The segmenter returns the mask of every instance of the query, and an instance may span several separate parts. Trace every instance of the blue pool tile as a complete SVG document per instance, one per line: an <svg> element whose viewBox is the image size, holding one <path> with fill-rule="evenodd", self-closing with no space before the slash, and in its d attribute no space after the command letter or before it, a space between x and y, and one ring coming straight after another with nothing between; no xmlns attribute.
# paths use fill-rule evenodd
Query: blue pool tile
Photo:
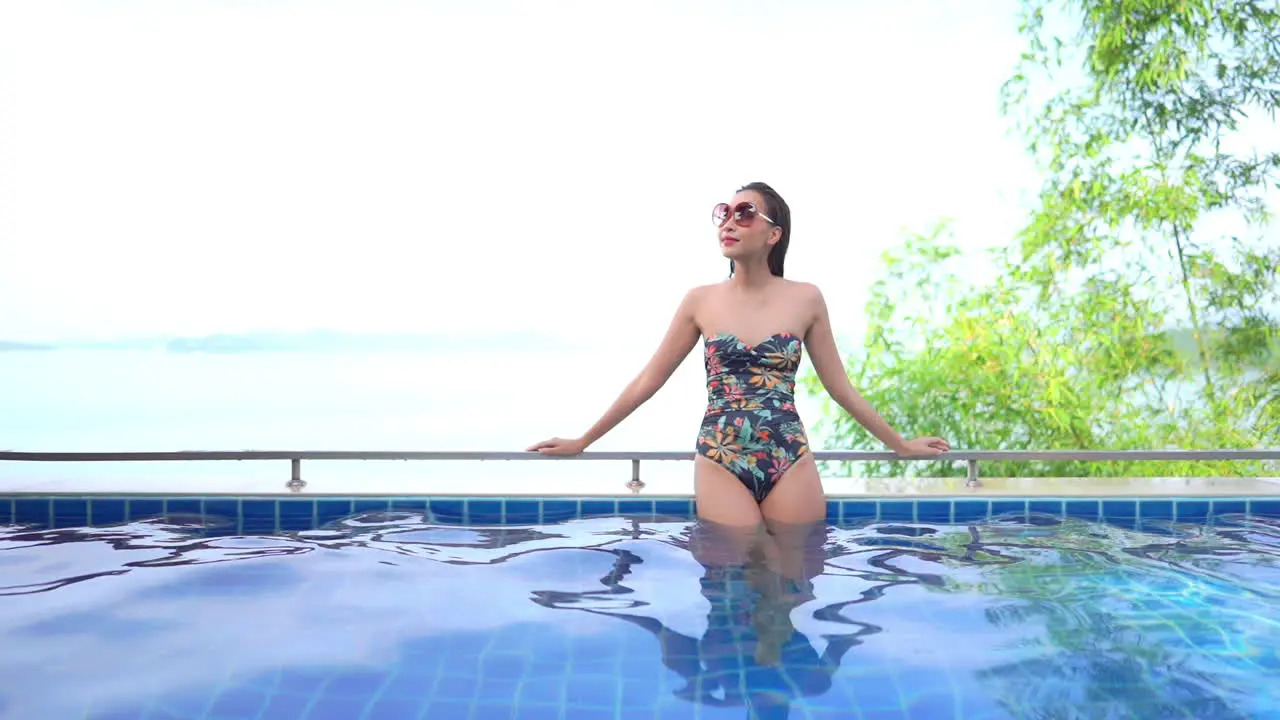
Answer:
<svg viewBox="0 0 1280 720"><path fill-rule="evenodd" d="M1025 521L1027 512L1027 502L1024 500L991 500L991 516L1005 518L1020 521Z"/></svg>
<svg viewBox="0 0 1280 720"><path fill-rule="evenodd" d="M159 708L153 706L142 715L138 716L136 720L189 720L193 717L201 717L199 715L176 713L164 708Z"/></svg>
<svg viewBox="0 0 1280 720"><path fill-rule="evenodd" d="M314 529L316 523L315 517L316 509L315 500L288 499L279 501L279 514L280 530L288 532L296 532Z"/></svg>
<svg viewBox="0 0 1280 720"><path fill-rule="evenodd" d="M165 501L165 516L172 516L179 515L188 516L201 516L204 512L202 499L196 498L170 498Z"/></svg>
<svg viewBox="0 0 1280 720"><path fill-rule="evenodd" d="M517 524L522 525L540 523L540 503L536 500L505 500L505 523L510 524Z"/></svg>
<svg viewBox="0 0 1280 720"><path fill-rule="evenodd" d="M35 528L46 529L50 526L52 510L52 503L49 499L19 498L14 501L14 523L21 525L31 526Z"/></svg>
<svg viewBox="0 0 1280 720"><path fill-rule="evenodd" d="M887 501L880 501L880 506L879 519L882 521L913 521L915 518L915 503L910 501Z"/></svg>
<svg viewBox="0 0 1280 720"><path fill-rule="evenodd" d="M349 720L353 718L362 718L367 707L367 698L348 698L331 696L326 694L319 697L308 709L303 720Z"/></svg>
<svg viewBox="0 0 1280 720"><path fill-rule="evenodd" d="M487 500L471 499L466 502L466 523L473 525L499 525L503 523L503 500Z"/></svg>
<svg viewBox="0 0 1280 720"><path fill-rule="evenodd" d="M826 521L829 523L837 524L841 522L841 503L838 501L826 501Z"/></svg>
<svg viewBox="0 0 1280 720"><path fill-rule="evenodd" d="M1273 518L1280 518L1280 500L1253 500L1249 506L1249 514L1253 516Z"/></svg>
<svg viewBox="0 0 1280 720"><path fill-rule="evenodd" d="M673 702L671 703L659 705L653 720L687 720L691 717L699 717L690 711L690 706L687 704Z"/></svg>
<svg viewBox="0 0 1280 720"><path fill-rule="evenodd" d="M244 534L272 534L276 532L277 520L277 502L273 500L259 499L247 499L241 500L241 510L242 526Z"/></svg>
<svg viewBox="0 0 1280 720"><path fill-rule="evenodd" d="M631 708L648 712L651 718L655 706L659 698L659 689L651 682L631 680L624 679L621 684L620 705L624 708ZM638 674L634 677L645 677ZM642 668L642 672L649 668ZM650 658L649 663L654 662Z"/></svg>
<svg viewBox="0 0 1280 720"><path fill-rule="evenodd" d="M849 716L849 709L836 709L814 708L810 707L806 717L810 720L848 720ZM895 720L901 720L902 716L900 713ZM861 714L859 716L866 720L867 716ZM940 717L956 717L953 715L945 715ZM871 720L875 720L874 716L871 716Z"/></svg>
<svg viewBox="0 0 1280 720"><path fill-rule="evenodd" d="M375 694L385 681L384 673L373 671L353 670L332 677L324 687L323 694L327 696L349 698L363 699Z"/></svg>
<svg viewBox="0 0 1280 720"><path fill-rule="evenodd" d="M516 652L491 652L480 658L479 668L482 675L489 678L509 678L515 681L524 676L526 670L531 663L531 659L528 654Z"/></svg>
<svg viewBox="0 0 1280 720"><path fill-rule="evenodd" d="M508 707L515 702L520 689L521 680L517 678L489 678L483 677L476 685L477 710L486 705L490 708L499 707Z"/></svg>
<svg viewBox="0 0 1280 720"><path fill-rule="evenodd" d="M207 520L215 518L219 518L229 520L237 520L240 516L240 500L232 498L209 498L204 501L204 514Z"/></svg>
<svg viewBox="0 0 1280 720"><path fill-rule="evenodd" d="M465 520L466 506L464 501L453 499L432 499L429 504L430 517L433 522L446 523L461 523Z"/></svg>
<svg viewBox="0 0 1280 720"><path fill-rule="evenodd" d="M353 500L353 513L358 513L384 512L389 509L390 503L389 499L380 499L361 498Z"/></svg>
<svg viewBox="0 0 1280 720"><path fill-rule="evenodd" d="M128 521L133 522L159 517L164 514L164 501L156 498L135 498L128 501Z"/></svg>
<svg viewBox="0 0 1280 720"><path fill-rule="evenodd" d="M276 693L271 696L259 717L272 720L302 720L311 702L310 696L281 694Z"/></svg>
<svg viewBox="0 0 1280 720"><path fill-rule="evenodd" d="M556 523L576 519L579 513L578 501L573 500L543 500L542 505L542 523Z"/></svg>
<svg viewBox="0 0 1280 720"><path fill-rule="evenodd" d="M382 698L372 704L367 713L361 717L370 720L403 720L407 718L418 718L422 708L422 703L416 700L404 699Z"/></svg>
<svg viewBox="0 0 1280 720"><path fill-rule="evenodd" d="M975 522L985 520L991 511L987 500L958 500L954 502L953 512L954 522Z"/></svg>
<svg viewBox="0 0 1280 720"><path fill-rule="evenodd" d="M559 707L565 700L565 682L557 680L531 681L527 678L525 683L521 686L518 697L518 701L521 706L533 706L537 705Z"/></svg>
<svg viewBox="0 0 1280 720"><path fill-rule="evenodd" d="M1116 500L1103 500L1101 504L1102 506L1102 515L1105 520L1130 520L1137 517L1138 508L1136 500L1128 499L1118 499Z"/></svg>
<svg viewBox="0 0 1280 720"><path fill-rule="evenodd" d="M1203 523L1207 521L1209 517L1211 508L1210 500L1180 500L1175 503L1175 519L1181 523Z"/></svg>
<svg viewBox="0 0 1280 720"><path fill-rule="evenodd" d="M467 677L463 678L446 675L442 675L437 678L432 694L433 697L454 701L464 701L470 704L477 695L478 690L477 685L478 679Z"/></svg>
<svg viewBox="0 0 1280 720"><path fill-rule="evenodd" d="M1174 508L1172 500L1158 499L1144 499L1139 502L1139 515L1142 520L1174 520Z"/></svg>
<svg viewBox="0 0 1280 720"><path fill-rule="evenodd" d="M1065 512L1068 517L1094 522L1098 521L1100 514L1100 505L1099 501L1095 499L1089 500L1067 500L1065 503Z"/></svg>
<svg viewBox="0 0 1280 720"><path fill-rule="evenodd" d="M1062 517L1063 513L1063 503L1059 500L1032 500L1027 503L1028 513L1048 515L1056 517Z"/></svg>
<svg viewBox="0 0 1280 720"><path fill-rule="evenodd" d="M950 501L934 500L921 500L916 502L916 518L919 522L936 524L952 522L952 505Z"/></svg>
<svg viewBox="0 0 1280 720"><path fill-rule="evenodd" d="M13 500L9 498L0 498L0 525L5 525L13 523Z"/></svg>
<svg viewBox="0 0 1280 720"><path fill-rule="evenodd" d="M395 499L390 502L390 510L396 512L405 512L421 514L425 515L427 511L428 501L423 499L399 498L401 499Z"/></svg>
<svg viewBox="0 0 1280 720"><path fill-rule="evenodd" d="M422 718L472 718L472 703L468 700L460 700L434 699L425 708L420 716Z"/></svg>
<svg viewBox="0 0 1280 720"><path fill-rule="evenodd" d="M862 521L873 521L878 516L879 504L876 500L846 500L841 503L841 518L843 523L856 523Z"/></svg>
<svg viewBox="0 0 1280 720"><path fill-rule="evenodd" d="M424 688L434 683L436 675L434 668L427 672L422 673L423 677L418 677L402 668L386 685L382 686L380 693L381 697L389 699L423 701L427 699Z"/></svg>
<svg viewBox="0 0 1280 720"><path fill-rule="evenodd" d="M205 535L214 537L235 535L240 533L240 501L232 498L207 498L204 503Z"/></svg>
<svg viewBox="0 0 1280 720"><path fill-rule="evenodd" d="M955 699L950 692L942 691L933 691L910 700L904 709L906 716L914 720L933 720L938 718L955 717ZM948 687L944 683L941 687Z"/></svg>
<svg viewBox="0 0 1280 720"><path fill-rule="evenodd" d="M624 499L617 501L618 513L623 515L636 516L651 516L654 512L654 503L652 500Z"/></svg>
<svg viewBox="0 0 1280 720"><path fill-rule="evenodd" d="M872 675L868 674L846 680L851 687L851 691L858 701L859 708L864 714L870 711L899 710L902 706L902 700L896 683L892 675Z"/></svg>
<svg viewBox="0 0 1280 720"><path fill-rule="evenodd" d="M658 500L654 502L654 511L655 515L672 518L685 519L690 519L693 515L692 500Z"/></svg>
<svg viewBox="0 0 1280 720"><path fill-rule="evenodd" d="M140 720L147 717L147 712L145 706L120 709L111 709L95 712L88 716L87 720Z"/></svg>
<svg viewBox="0 0 1280 720"><path fill-rule="evenodd" d="M285 667L280 670L277 687L277 693L306 697L314 695L329 680L330 675L320 670L302 669Z"/></svg>
<svg viewBox="0 0 1280 720"><path fill-rule="evenodd" d="M317 499L316 504L316 522L317 528L337 521L352 514L352 501L348 499Z"/></svg>
<svg viewBox="0 0 1280 720"><path fill-rule="evenodd" d="M268 696L260 692L236 688L232 688L218 695L206 716L211 718L238 718L257 717L267 703Z"/></svg>
<svg viewBox="0 0 1280 720"><path fill-rule="evenodd" d="M617 514L617 508L616 501L604 499L585 499L581 501L581 513L582 517L600 516L611 516Z"/></svg>
<svg viewBox="0 0 1280 720"><path fill-rule="evenodd" d="M565 717L575 720L617 720L613 709L606 709L602 707L571 704L565 710ZM477 716L476 720L481 720Z"/></svg>
<svg viewBox="0 0 1280 720"><path fill-rule="evenodd" d="M202 717L205 710L213 700L212 692L205 690L191 690L193 691L167 693L157 699L148 715L148 719L159 716L168 717Z"/></svg>
<svg viewBox="0 0 1280 720"><path fill-rule="evenodd" d="M1212 514L1215 522L1222 522L1228 519L1221 516L1243 515L1247 513L1248 505L1247 501L1241 500L1213 499L1212 504Z"/></svg>
<svg viewBox="0 0 1280 720"><path fill-rule="evenodd" d="M1128 499L1108 499L1101 501L1101 521L1112 526L1127 530L1134 530L1139 529L1140 522L1138 518L1138 505L1136 500Z"/></svg>
<svg viewBox="0 0 1280 720"><path fill-rule="evenodd" d="M1212 502L1213 514L1242 513L1246 513L1248 504L1246 500L1220 499L1214 499Z"/></svg>
<svg viewBox="0 0 1280 720"><path fill-rule="evenodd" d="M565 690L568 701L573 705L581 709L596 708L612 708L617 705L620 693L620 689L615 682L603 681L599 678L585 675L572 675L567 678Z"/></svg>
<svg viewBox="0 0 1280 720"><path fill-rule="evenodd" d="M56 498L52 503L54 528L83 527L89 525L89 500L78 498Z"/></svg>
<svg viewBox="0 0 1280 720"><path fill-rule="evenodd" d="M564 710L558 705L539 704L535 705L528 705L521 703L516 713L512 715L512 710L488 709L479 705L474 716L475 720L483 720L490 717L496 719L507 720L508 717L524 720L565 720Z"/></svg>

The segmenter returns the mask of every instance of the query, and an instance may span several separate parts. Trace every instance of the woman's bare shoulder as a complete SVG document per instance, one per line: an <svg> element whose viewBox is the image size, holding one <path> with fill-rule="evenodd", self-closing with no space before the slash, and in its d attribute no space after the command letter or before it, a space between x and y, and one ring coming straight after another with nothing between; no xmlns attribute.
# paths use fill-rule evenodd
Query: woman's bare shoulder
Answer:
<svg viewBox="0 0 1280 720"><path fill-rule="evenodd" d="M810 300L820 300L822 296L820 288L814 283L800 280L786 279L787 287L788 291L799 297Z"/></svg>
<svg viewBox="0 0 1280 720"><path fill-rule="evenodd" d="M703 301L714 296L724 288L724 281L718 282L698 285L691 288L687 291L685 297L694 301Z"/></svg>
<svg viewBox="0 0 1280 720"><path fill-rule="evenodd" d="M705 306L719 289L720 283L714 283L703 285L698 285L687 289L680 303L680 313L691 318L699 314L699 309Z"/></svg>

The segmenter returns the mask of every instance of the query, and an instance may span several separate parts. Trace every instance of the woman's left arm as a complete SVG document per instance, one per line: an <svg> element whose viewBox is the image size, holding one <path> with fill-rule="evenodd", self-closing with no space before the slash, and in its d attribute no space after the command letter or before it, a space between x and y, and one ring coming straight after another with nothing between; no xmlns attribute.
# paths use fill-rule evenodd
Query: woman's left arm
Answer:
<svg viewBox="0 0 1280 720"><path fill-rule="evenodd" d="M882 442L892 451L900 455L934 454L949 451L949 445L941 438L928 437L907 441L887 423L854 387L849 379L835 342L824 297L816 286L808 285L808 302L813 318L804 340L818 378L831 398L871 434Z"/></svg>

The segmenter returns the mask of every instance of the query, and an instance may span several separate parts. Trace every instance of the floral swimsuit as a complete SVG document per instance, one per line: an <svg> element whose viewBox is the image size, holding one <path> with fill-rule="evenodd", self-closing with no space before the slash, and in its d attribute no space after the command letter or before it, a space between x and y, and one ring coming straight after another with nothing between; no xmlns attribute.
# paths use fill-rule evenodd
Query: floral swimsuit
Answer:
<svg viewBox="0 0 1280 720"><path fill-rule="evenodd" d="M806 432L794 405L795 376L801 360L801 339L789 333L777 333L754 345L748 345L732 334L721 333L705 339L705 365L707 374L708 406L697 438L697 452L727 469L746 485L758 503L763 502L780 476L809 451Z"/></svg>

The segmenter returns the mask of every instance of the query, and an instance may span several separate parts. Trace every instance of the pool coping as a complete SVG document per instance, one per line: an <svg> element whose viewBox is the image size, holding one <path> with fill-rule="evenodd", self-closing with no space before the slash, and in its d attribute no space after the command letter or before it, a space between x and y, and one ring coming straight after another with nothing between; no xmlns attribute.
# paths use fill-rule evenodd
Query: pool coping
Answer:
<svg viewBox="0 0 1280 720"><path fill-rule="evenodd" d="M680 476L651 478L643 487L631 488L615 476L605 481L597 477L556 479L555 489L549 491L545 482L519 478L470 479L461 483L455 477L316 478L301 486L264 478L192 477L176 480L171 477L100 478L31 478L24 480L0 480L0 497L158 496L171 497L282 497L305 498L346 497L473 497L540 499L591 498L610 499L686 499L694 497L693 479L683 472ZM827 499L957 499L1036 498L1203 497L1207 498L1280 497L1280 477L982 477L980 486L970 488L963 477L937 478L920 477L872 478L829 477L822 480Z"/></svg>

